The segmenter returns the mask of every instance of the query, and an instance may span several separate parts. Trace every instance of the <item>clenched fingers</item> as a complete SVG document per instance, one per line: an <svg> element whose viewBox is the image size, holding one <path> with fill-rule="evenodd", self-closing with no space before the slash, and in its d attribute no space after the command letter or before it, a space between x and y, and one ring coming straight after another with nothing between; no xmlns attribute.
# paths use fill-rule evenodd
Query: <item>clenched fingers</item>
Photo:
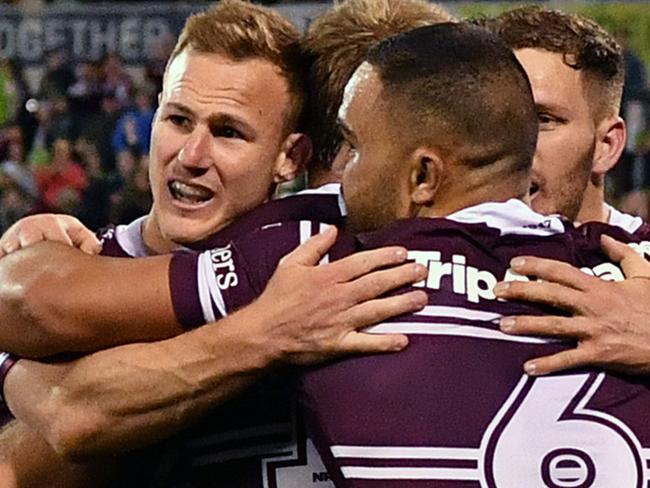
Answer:
<svg viewBox="0 0 650 488"><path fill-rule="evenodd" d="M93 255L101 253L102 247L101 243L95 234L95 233L84 227L72 228L68 230L68 234L72 242L72 245L87 254Z"/></svg>

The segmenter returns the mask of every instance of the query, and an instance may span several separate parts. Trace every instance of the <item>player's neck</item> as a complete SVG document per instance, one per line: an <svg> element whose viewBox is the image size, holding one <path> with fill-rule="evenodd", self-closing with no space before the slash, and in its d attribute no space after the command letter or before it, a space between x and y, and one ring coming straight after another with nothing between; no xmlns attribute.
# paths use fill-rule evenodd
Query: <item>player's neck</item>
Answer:
<svg viewBox="0 0 650 488"><path fill-rule="evenodd" d="M148 255L154 256L155 255L167 254L178 248L179 246L168 239L164 238L155 220L149 214L146 218L142 226L142 240Z"/></svg>
<svg viewBox="0 0 650 488"><path fill-rule="evenodd" d="M520 199L529 205L528 182L504 182L498 186L494 181L486 182L477 182L474 186L467 178L460 187L451 185L447 187L445 191L438 195L433 205L420 207L417 211L417 217L445 217L460 210L484 203L493 202L504 202L511 199Z"/></svg>
<svg viewBox="0 0 650 488"><path fill-rule="evenodd" d="M607 223L609 219L609 211L604 201L604 185L600 186L589 183L585 191L584 198L579 212L576 218L576 223L591 222L602 222Z"/></svg>

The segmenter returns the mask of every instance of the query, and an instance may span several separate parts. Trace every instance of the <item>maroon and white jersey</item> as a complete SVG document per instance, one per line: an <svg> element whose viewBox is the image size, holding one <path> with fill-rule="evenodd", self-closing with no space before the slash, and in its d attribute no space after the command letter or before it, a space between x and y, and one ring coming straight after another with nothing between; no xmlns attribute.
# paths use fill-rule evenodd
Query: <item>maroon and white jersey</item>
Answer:
<svg viewBox="0 0 650 488"><path fill-rule="evenodd" d="M98 237L102 245L102 250L100 254L104 256L131 258L146 257L148 254L142 238L142 226L147 217L143 216L126 225L110 225L98 232Z"/></svg>
<svg viewBox="0 0 650 488"><path fill-rule="evenodd" d="M341 193L341 184L333 183L314 189L305 190L276 200L272 200L239 217L234 223L203 241L193 244L192 248L198 250L210 249L226 245L231 241L272 223L308 220L343 227L345 221L346 209Z"/></svg>
<svg viewBox="0 0 650 488"><path fill-rule="evenodd" d="M328 475L313 444L306 436L302 421L298 418L295 391L290 377L270 377L251 387L248 392L210 413L195 427L153 448L140 452L127 460L128 481L120 479L119 486L182 487L293 488L333 488ZM267 203L244 216L227 228L193 247L210 250L200 254L196 252L178 252L172 259L170 279L177 315L181 323L189 328L217 320L236 308L246 304L261 293L280 259L302 242L321 230L325 224L342 225L346 209L341 202L339 185L328 186ZM132 243L137 233L118 227L114 233L116 240L132 254L142 250ZM340 243L335 254L349 253ZM302 221L301 218L319 221Z"/></svg>
<svg viewBox="0 0 650 488"><path fill-rule="evenodd" d="M407 246L410 258L429 267L429 277L414 286L429 293L429 303L420 313L399 317L368 329L372 333L408 333L410 346L400 353L347 360L307 373L303 379L304 412L313 438L337 487L372 488L434 487L547 488L587 487L596 488L647 488L650 471L650 394L646 378L629 378L588 369L536 378L527 376L521 367L526 360L560 351L568 344L537 337L508 336L499 330L498 319L515 314L541 314L549 311L532 305L496 300L492 288L500 280L527 280L509 270L509 261L515 256L529 254L566 261L604 279L623 279L620 269L601 254L597 232L577 231L557 218L539 216L518 200L500 204L484 204L452 214L448 219L418 219L399 222L387 229L360 237L366 249L395 244ZM600 229L620 239L633 239L620 229L601 225Z"/></svg>
<svg viewBox="0 0 650 488"><path fill-rule="evenodd" d="M250 233L267 225L282 222L309 220L343 227L345 221L346 209L341 194L340 184L329 184L315 189L305 190L278 200L273 200L254 209L240 217L230 225L202 241L192 244L190 248L199 251L225 246L232 240ZM111 225L99 231L98 236L102 243L102 255L117 257L144 257L148 255L142 237L141 229L147 216L143 216L126 225L115 226Z"/></svg>
<svg viewBox="0 0 650 488"><path fill-rule="evenodd" d="M311 441L306 437L302 421L297 415L297 404L293 379L288 373L263 379L249 389L247 393L214 410L196 427L167 444L177 448L172 457L173 463L167 462L164 486L179 487L187 485L206 487L216 485L243 488L332 488L329 477ZM170 268L170 283L175 310L180 323L188 327L216 320L250 302L261 294L281 258L312 236L322 231L327 224L310 221L290 221L269 224L224 246L198 254L194 252L177 253L173 256ZM343 235L322 262L348 254L354 250L354 240Z"/></svg>

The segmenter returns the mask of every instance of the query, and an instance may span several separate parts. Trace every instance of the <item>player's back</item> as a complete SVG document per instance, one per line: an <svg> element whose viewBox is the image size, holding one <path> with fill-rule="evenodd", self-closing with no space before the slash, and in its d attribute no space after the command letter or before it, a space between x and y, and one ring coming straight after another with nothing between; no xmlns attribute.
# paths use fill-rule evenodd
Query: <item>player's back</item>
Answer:
<svg viewBox="0 0 650 488"><path fill-rule="evenodd" d="M456 487L540 488L545 487L645 487L650 456L650 394L645 383L590 370L537 378L527 377L521 367L527 359L556 352L568 345L539 338L508 336L499 330L498 319L504 315L544 313L534 306L496 301L491 287L501 279L525 279L508 271L510 258L530 254L568 261L602 278L621 279L621 271L601 254L595 234L586 236L570 227L565 231L560 220L536 215L517 201L503 204L487 204L457 213L454 220L426 219L399 222L390 229L363 237L366 248L397 243L408 246L411 258L429 267L429 277L418 285L429 293L429 305L421 312L389 321L369 329L376 333L402 332L410 335L410 346L401 353L355 359L328 366L306 375L303 383L306 412L313 436L338 486L359 488ZM612 229L613 234L622 238L622 232Z"/></svg>

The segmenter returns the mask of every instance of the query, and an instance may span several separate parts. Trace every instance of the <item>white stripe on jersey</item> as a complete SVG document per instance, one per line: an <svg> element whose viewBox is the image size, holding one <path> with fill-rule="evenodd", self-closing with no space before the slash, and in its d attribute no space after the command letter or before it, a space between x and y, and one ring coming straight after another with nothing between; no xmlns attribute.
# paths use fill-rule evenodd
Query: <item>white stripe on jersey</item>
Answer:
<svg viewBox="0 0 650 488"><path fill-rule="evenodd" d="M343 458L347 457L352 458L375 459L411 459L456 460L466 460L477 461L479 458L479 449L473 448L424 447L396 446L362 446L340 445L333 445L330 449L334 458Z"/></svg>
<svg viewBox="0 0 650 488"><path fill-rule="evenodd" d="M314 227L315 222L303 220L299 222L299 226L300 244L302 244L310 238L315 235L313 227ZM319 265L321 265L329 263L329 255L328 253L323 256L319 262ZM319 234L325 231L331 225L320 223L318 231Z"/></svg>
<svg viewBox="0 0 650 488"><path fill-rule="evenodd" d="M349 466L340 468L345 478L368 479L403 479L426 480L479 480L480 476L477 468L433 468L411 467L376 467Z"/></svg>
<svg viewBox="0 0 650 488"><path fill-rule="evenodd" d="M300 239L300 244L302 244L306 242L312 235L312 225L311 221L306 221L302 220L304 221L300 221L299 225Z"/></svg>
<svg viewBox="0 0 650 488"><path fill-rule="evenodd" d="M6 360L10 357L10 354L6 352L1 352L0 355L0 366L2 366Z"/></svg>
<svg viewBox="0 0 650 488"><path fill-rule="evenodd" d="M468 337L490 340L497 340L524 343L551 343L562 342L555 339L551 339L535 337L517 336L508 335L500 331L462 324L458 324L411 322L391 322L389 323L384 323L364 329L364 332L378 334L387 334L391 333L429 335Z"/></svg>
<svg viewBox="0 0 650 488"><path fill-rule="evenodd" d="M477 310L463 307L441 306L427 306L420 311L415 313L414 315L437 317L450 317L468 320L476 320L493 321L502 318L502 314Z"/></svg>
<svg viewBox="0 0 650 488"><path fill-rule="evenodd" d="M221 291L218 286L212 265L209 252L204 252L199 255L198 262L198 280L199 294L201 305L206 322L213 322L217 318L214 313L213 304L215 305L221 317L225 317L228 313L226 307Z"/></svg>

